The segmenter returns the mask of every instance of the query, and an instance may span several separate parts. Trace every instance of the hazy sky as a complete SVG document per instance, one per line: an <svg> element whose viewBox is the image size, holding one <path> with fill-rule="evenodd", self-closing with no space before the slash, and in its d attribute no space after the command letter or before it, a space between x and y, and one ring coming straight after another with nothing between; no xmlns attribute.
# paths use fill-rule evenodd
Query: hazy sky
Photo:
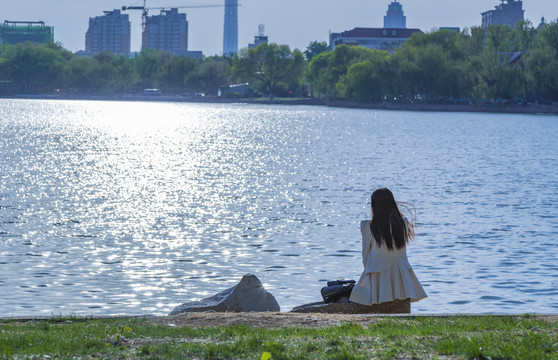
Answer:
<svg viewBox="0 0 558 360"><path fill-rule="evenodd" d="M304 50L312 40L327 41L329 32L338 32L358 27L382 27L384 17L390 0L239 0L239 48L245 47L254 40L259 24L265 24L265 33L271 42L289 45L293 48ZM105 10L119 9L124 5L141 5L143 0L0 0L0 20L37 21L41 20L54 27L55 41L60 41L70 52L84 49L85 35L88 25L89 17L101 16ZM428 31L434 28L450 26L463 28L481 24L481 12L492 9L501 2L497 0L399 0L407 18L407 27ZM224 8L207 8L189 9L185 8L178 11L187 13L189 24L189 50L201 50L206 55L221 54L222 47ZM558 19L558 0L522 0L526 18L538 26L542 15L549 21ZM209 4L223 4L225 0L147 0L147 7L164 7ZM132 31L132 51L138 51L141 45L141 11L127 11L130 16ZM158 14L160 10L152 9L150 15Z"/></svg>

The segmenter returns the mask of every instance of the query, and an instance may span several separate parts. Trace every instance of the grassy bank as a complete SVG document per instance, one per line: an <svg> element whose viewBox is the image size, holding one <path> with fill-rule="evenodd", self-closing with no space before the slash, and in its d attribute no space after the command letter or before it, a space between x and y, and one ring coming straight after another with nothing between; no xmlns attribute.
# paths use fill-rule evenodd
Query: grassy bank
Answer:
<svg viewBox="0 0 558 360"><path fill-rule="evenodd" d="M96 359L174 359L178 358L227 359L410 359L558 359L558 321L556 317L537 317L526 315L519 316L386 317L373 317L366 323L349 321L338 326L320 327L301 326L274 328L260 328L243 325L232 326L196 327L182 326L152 318L130 318L94 319L71 317L56 317L40 320L0 320L0 359L73 359L77 358Z"/></svg>

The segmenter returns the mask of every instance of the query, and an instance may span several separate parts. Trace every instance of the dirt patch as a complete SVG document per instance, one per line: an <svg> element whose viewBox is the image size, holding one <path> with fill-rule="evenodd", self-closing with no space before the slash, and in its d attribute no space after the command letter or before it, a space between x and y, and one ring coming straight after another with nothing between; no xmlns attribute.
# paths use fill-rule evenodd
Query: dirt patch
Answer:
<svg viewBox="0 0 558 360"><path fill-rule="evenodd" d="M309 313L253 312L238 313L216 312L193 312L172 316L152 319L153 324L159 324L180 327L190 327L194 328L205 327L229 326L242 325L258 328L302 327L313 328L320 328L333 326L337 326L348 323L353 323L365 326L383 320L383 316L364 314L331 314ZM558 322L558 315L544 315L536 317L554 323ZM427 316L440 317L447 317L450 315L418 315L417 317ZM411 315L395 316L409 319L416 316Z"/></svg>
<svg viewBox="0 0 558 360"><path fill-rule="evenodd" d="M318 328L342 325L345 323L356 323L364 325L373 323L378 321L378 317L367 315L331 314L320 314L316 313L312 314L285 313L273 312L265 313L257 312L235 313L200 312L198 313L186 313L169 317L154 319L152 323L181 327L190 327L194 328L205 327L227 326L244 325L257 328L305 327L314 328Z"/></svg>

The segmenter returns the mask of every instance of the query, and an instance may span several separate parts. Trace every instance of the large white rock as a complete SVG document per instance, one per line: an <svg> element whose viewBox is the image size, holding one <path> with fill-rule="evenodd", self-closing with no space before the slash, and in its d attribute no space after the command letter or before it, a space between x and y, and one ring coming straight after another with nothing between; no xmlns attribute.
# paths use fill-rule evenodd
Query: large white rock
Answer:
<svg viewBox="0 0 558 360"><path fill-rule="evenodd" d="M259 279L254 274L245 274L238 284L211 297L194 302L186 303L178 306L171 311L170 315L174 315L186 312L201 312L205 311L226 312L255 312L280 311L280 307L273 295L266 291Z"/></svg>

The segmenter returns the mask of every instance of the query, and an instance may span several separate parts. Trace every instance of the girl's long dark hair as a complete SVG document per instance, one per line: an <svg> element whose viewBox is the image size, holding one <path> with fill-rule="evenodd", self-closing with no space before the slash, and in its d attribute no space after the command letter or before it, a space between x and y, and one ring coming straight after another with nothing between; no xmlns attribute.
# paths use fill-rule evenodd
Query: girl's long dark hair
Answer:
<svg viewBox="0 0 558 360"><path fill-rule="evenodd" d="M396 202L392 193L388 188L381 188L374 191L371 197L371 203L373 214L372 220L370 226L375 242L381 247L384 243L389 250L404 248L408 242L414 238L414 218L407 223L403 220L403 216L397 202ZM409 210L405 204L401 203L399 204Z"/></svg>

